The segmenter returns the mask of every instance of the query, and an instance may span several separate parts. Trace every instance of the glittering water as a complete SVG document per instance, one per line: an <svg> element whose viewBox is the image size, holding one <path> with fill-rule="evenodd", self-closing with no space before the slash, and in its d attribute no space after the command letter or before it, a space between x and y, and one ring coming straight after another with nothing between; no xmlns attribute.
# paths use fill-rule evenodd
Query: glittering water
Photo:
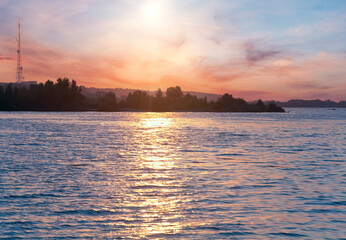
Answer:
<svg viewBox="0 0 346 240"><path fill-rule="evenodd" d="M289 113L278 114L220 113L17 113L0 113L0 238L46 239L50 238L113 239L299 239L343 239L346 235L346 166L346 109L290 109Z"/></svg>

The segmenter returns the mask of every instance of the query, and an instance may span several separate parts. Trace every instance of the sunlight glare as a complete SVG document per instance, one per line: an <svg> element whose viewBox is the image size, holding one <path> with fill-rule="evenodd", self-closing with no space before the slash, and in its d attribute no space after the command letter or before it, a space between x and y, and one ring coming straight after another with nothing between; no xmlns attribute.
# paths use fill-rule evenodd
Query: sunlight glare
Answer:
<svg viewBox="0 0 346 240"><path fill-rule="evenodd" d="M135 163L131 178L136 180L131 182L131 188L134 193L131 200L127 202L129 208L140 208L141 210L137 212L136 218L144 221L137 229L133 228L133 234L139 237L135 239L147 239L148 236L159 235L163 236L177 234L185 227L180 220L184 217L180 212L186 202L191 201L189 197L181 194L181 189L185 182L177 175L176 166L176 148L170 147L174 142L174 136L171 131L177 127L171 113L143 113L137 115L139 118L136 134L132 140L137 145L135 150L139 157Z"/></svg>
<svg viewBox="0 0 346 240"><path fill-rule="evenodd" d="M170 125L171 123L171 119L167 118L163 118L157 117L159 118L153 118L143 119L142 122L143 126L147 128L151 128L166 127Z"/></svg>
<svg viewBox="0 0 346 240"><path fill-rule="evenodd" d="M147 23L153 24L157 24L161 19L163 16L163 12L164 10L162 1L154 0L148 0L143 6L142 12L143 16Z"/></svg>

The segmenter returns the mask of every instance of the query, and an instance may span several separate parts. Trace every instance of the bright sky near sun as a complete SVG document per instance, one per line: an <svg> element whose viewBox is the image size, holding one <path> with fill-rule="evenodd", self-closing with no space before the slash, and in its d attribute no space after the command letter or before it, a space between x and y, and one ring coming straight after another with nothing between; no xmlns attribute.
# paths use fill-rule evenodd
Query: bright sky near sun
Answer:
<svg viewBox="0 0 346 240"><path fill-rule="evenodd" d="M76 80L79 85L114 88L119 87L153 90L178 85L184 90L191 90L222 94L226 92L250 100L261 98L267 100L286 100L292 98L346 100L346 0L313 0L309 1L295 0L208 0L29 0L0 0L0 82L15 81L17 20L21 18L22 32L22 49L25 80L42 82L48 79L54 80L59 77L67 77Z"/></svg>

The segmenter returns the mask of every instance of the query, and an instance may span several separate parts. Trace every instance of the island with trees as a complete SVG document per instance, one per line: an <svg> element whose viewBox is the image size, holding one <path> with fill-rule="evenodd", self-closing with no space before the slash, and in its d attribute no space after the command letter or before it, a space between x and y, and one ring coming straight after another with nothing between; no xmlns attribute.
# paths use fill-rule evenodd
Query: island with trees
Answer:
<svg viewBox="0 0 346 240"><path fill-rule="evenodd" d="M0 111L139 111L162 112L188 111L189 112L284 112L284 109L278 106L274 102L266 103L259 99L257 102L250 103L241 98L235 98L231 95L226 93L216 100L208 101L206 97L199 98L189 93L184 94L182 90L179 86L168 88L165 93L159 88L152 96L145 91L139 90L129 93L125 99L117 99L114 93L110 91L98 97L88 97L83 95L82 88L77 85L76 81L71 81L67 78L58 78L55 83L49 80L44 83L35 83L28 86L19 86L12 84L0 85Z"/></svg>

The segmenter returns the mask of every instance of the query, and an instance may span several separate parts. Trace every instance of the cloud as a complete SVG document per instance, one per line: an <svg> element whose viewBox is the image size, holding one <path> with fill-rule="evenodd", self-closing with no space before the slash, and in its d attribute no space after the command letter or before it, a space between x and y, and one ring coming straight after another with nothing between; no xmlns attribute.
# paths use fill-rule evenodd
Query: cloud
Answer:
<svg viewBox="0 0 346 240"><path fill-rule="evenodd" d="M2 54L0 54L0 61L12 61L16 59L14 57L10 57L2 56Z"/></svg>
<svg viewBox="0 0 346 240"><path fill-rule="evenodd" d="M271 91L267 91L251 90L232 90L231 92L234 97L246 97L247 99L254 100L262 98L263 99L268 99L271 95L275 94Z"/></svg>
<svg viewBox="0 0 346 240"><path fill-rule="evenodd" d="M289 28L285 33L294 37L312 37L312 35L315 39L317 36L320 37L327 34L331 34L339 32L343 32L345 31L346 23L346 16L342 15L343 16L332 16L329 18L321 20L312 24L303 24Z"/></svg>
<svg viewBox="0 0 346 240"><path fill-rule="evenodd" d="M282 51L271 49L264 49L264 47L259 47L258 44L259 46L258 42L254 41L250 41L246 43L245 44L246 59L249 64L254 64L258 62L262 61L278 56L281 52Z"/></svg>
<svg viewBox="0 0 346 240"><path fill-rule="evenodd" d="M245 73L243 71L241 64L237 63L225 62L217 62L210 58L206 57L198 57L191 60L191 65L194 71L198 78L198 79L202 79L207 80L207 82L213 81L214 82L229 82L237 79L243 77Z"/></svg>
<svg viewBox="0 0 346 240"><path fill-rule="evenodd" d="M342 54L333 54L322 52L312 56L310 56L305 59L296 59L286 60L284 59L275 61L270 65L268 65L260 70L262 74L268 76L268 78L277 79L281 86L281 89L277 89L278 92L283 92L282 99L286 96L290 99L293 95L305 98L309 96L309 92L314 94L310 96L325 96L329 94L331 96L335 99L341 99L339 91L345 91L346 75L346 69L343 67L346 62L346 57Z"/></svg>
<svg viewBox="0 0 346 240"><path fill-rule="evenodd" d="M34 81L43 82L49 79L53 80L59 77L65 77L72 78L78 81L79 84L93 86L114 86L114 84L121 84L123 87L129 84L131 80L123 80L117 72L126 68L128 61L126 58L107 56L103 54L90 54L74 53L67 51L62 51L53 47L40 42L32 41L26 39L22 49L24 76L27 81ZM12 67L10 61L15 61L14 57L9 56L11 52L16 52L15 43L11 44L8 39L0 36L0 41L2 48L4 54L0 54L0 61L4 62L0 67L1 76L0 81L8 81L8 79L14 79L15 71L15 67Z"/></svg>
<svg viewBox="0 0 346 240"><path fill-rule="evenodd" d="M309 79L310 80L303 80L299 81L295 80L291 80L285 81L286 85L290 87L291 88L300 89L300 90L304 89L311 90L315 89L320 90L324 90L331 89L334 87L325 85L320 85L320 84Z"/></svg>
<svg viewBox="0 0 346 240"><path fill-rule="evenodd" d="M248 0L240 1L164 0L160 21L152 21L142 14L143 1L123 0L76 0L72 2L67 0L42 0L22 1L20 8L16 1L0 0L0 70L1 81L8 79L15 79L15 64L11 61L15 60L16 46L16 25L18 16L22 18L23 63L26 80L43 81L65 76L77 80L79 84L98 87L162 88L178 84L185 90L193 90L220 93L229 92L245 98L274 98L282 99L311 92L316 95L318 91L335 96L341 95L341 90L345 90L345 58L335 54L342 51L345 56L344 40L345 14L334 14L330 12L327 18L323 10L319 19L307 12L302 17L303 2L285 3L285 7L275 1L265 3ZM273 9L267 6L275 2Z"/></svg>

